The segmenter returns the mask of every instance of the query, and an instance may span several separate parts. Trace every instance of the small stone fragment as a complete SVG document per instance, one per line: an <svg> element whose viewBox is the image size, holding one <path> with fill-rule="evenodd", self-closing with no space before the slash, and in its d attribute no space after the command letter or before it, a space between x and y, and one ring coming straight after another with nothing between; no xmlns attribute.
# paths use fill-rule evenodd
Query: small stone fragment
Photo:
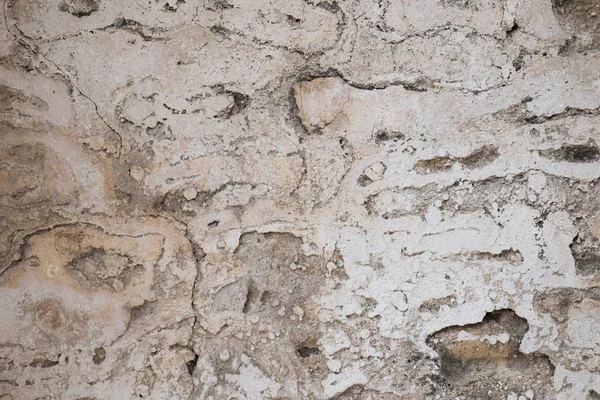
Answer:
<svg viewBox="0 0 600 400"><path fill-rule="evenodd" d="M219 353L219 359L224 362L229 360L230 356L230 354L228 350L226 348Z"/></svg>
<svg viewBox="0 0 600 400"><path fill-rule="evenodd" d="M382 163L378 162L365 169L364 174L366 176L373 181L378 181L382 179L384 174L386 170L386 166Z"/></svg>
<svg viewBox="0 0 600 400"><path fill-rule="evenodd" d="M301 307L297 306L295 306L294 308L293 306L293 311L298 317L301 322L304 316L304 311Z"/></svg>
<svg viewBox="0 0 600 400"><path fill-rule="evenodd" d="M183 194L186 199L186 200L190 201L196 198L197 196L197 190L193 187L189 187L184 190Z"/></svg>
<svg viewBox="0 0 600 400"><path fill-rule="evenodd" d="M341 361L333 359L332 360L328 360L326 364L329 370L336 373L340 371L342 365Z"/></svg>

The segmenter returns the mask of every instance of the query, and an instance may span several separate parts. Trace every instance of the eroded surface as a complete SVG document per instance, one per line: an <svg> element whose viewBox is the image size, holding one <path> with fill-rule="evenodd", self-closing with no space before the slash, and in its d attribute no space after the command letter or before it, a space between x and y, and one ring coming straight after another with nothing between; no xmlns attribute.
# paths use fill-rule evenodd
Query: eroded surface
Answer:
<svg viewBox="0 0 600 400"><path fill-rule="evenodd" d="M0 36L0 399L113 399L384 399L600 399L600 57L600 2L571 0L275 1L228 0L121 2L98 0L2 0Z"/></svg>

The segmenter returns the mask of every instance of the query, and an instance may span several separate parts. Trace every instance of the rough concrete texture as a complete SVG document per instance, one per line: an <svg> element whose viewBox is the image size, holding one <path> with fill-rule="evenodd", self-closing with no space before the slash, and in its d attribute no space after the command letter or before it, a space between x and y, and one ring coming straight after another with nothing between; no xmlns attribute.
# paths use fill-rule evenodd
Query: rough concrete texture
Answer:
<svg viewBox="0 0 600 400"><path fill-rule="evenodd" d="M581 399L600 399L600 0L2 0L0 31L0 400L200 399L204 400Z"/></svg>

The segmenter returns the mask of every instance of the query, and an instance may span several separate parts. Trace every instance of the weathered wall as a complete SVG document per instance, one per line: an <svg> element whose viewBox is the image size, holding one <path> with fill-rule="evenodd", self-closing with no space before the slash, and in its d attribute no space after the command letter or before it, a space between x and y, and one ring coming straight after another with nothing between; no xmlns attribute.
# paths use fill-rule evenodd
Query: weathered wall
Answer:
<svg viewBox="0 0 600 400"><path fill-rule="evenodd" d="M250 399L600 399L600 0L192 0L2 0L0 28L0 399Z"/></svg>

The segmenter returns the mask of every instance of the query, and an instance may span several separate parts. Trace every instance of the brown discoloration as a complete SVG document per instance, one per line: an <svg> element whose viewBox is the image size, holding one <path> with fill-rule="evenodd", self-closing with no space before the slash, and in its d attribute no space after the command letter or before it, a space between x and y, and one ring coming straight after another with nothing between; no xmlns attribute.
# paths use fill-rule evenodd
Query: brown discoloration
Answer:
<svg viewBox="0 0 600 400"><path fill-rule="evenodd" d="M61 302L55 299L48 298L36 303L34 310L34 317L36 325L40 327L41 329L59 332L65 327L66 321L66 313L64 307Z"/></svg>
<svg viewBox="0 0 600 400"><path fill-rule="evenodd" d="M500 310L487 314L481 323L446 328L430 336L428 340L440 355L440 376L452 386L447 391L453 395L484 396L493 399L505 399L505 391L524 392L530 388L534 388L537 395L550 392L554 367L547 356L540 354L522 354L519 348L524 335L528 329L527 321L519 317L511 310ZM503 383L501 389L493 383L498 381Z"/></svg>
<svg viewBox="0 0 600 400"><path fill-rule="evenodd" d="M439 157L431 159L417 161L415 165L415 170L420 173L435 173L450 170L455 163L459 163L468 169L480 168L493 162L499 155L497 148L490 146L484 146L477 149L469 155L462 157Z"/></svg>
<svg viewBox="0 0 600 400"><path fill-rule="evenodd" d="M600 21L599 17L600 9L600 1L596 0L552 0L554 13L563 28L570 34L575 36L580 43L579 46L583 51L597 49L600 45Z"/></svg>
<svg viewBox="0 0 600 400"><path fill-rule="evenodd" d="M600 157L600 150L594 143L588 144L564 145L559 149L543 151L539 153L544 157L559 161L564 161L574 163L588 163L597 161Z"/></svg>
<svg viewBox="0 0 600 400"><path fill-rule="evenodd" d="M115 327L117 332L127 326L129 319L127 308L153 299L152 288L154 272L154 266L162 252L160 238L150 235L142 238L110 236L97 226L82 224L56 228L31 237L21 258L25 261L14 266L5 273L5 297L17 296L23 291L27 300L20 306L25 313L31 313L32 323L43 331L55 337L56 344L65 343L75 344L85 340L111 337L110 330L104 330L102 326L120 321ZM19 338L27 346L37 343L35 336L27 333L27 318L24 319L22 327L6 336L10 341ZM132 263L140 264L136 279L132 279L126 270L135 268ZM97 260L83 265L82 260ZM35 257L36 263L30 263ZM45 297L53 293L53 297ZM95 310L91 312L92 304Z"/></svg>
<svg viewBox="0 0 600 400"><path fill-rule="evenodd" d="M67 12L77 17L82 17L91 15L94 12L98 10L99 6L97 0L62 0L58 6L60 11Z"/></svg>

